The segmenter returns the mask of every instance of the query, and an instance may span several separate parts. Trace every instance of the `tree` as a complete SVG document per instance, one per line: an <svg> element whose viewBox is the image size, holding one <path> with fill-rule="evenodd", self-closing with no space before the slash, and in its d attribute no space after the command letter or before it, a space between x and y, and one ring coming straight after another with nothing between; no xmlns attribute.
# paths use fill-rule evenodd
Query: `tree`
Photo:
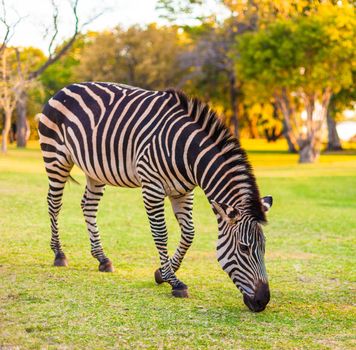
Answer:
<svg viewBox="0 0 356 350"><path fill-rule="evenodd" d="M22 54L20 59L20 49L13 47L6 47L3 51L1 57L1 65L0 72L1 76L0 87L0 109L2 109L4 113L4 121L2 135L2 152L6 154L7 148L7 142L12 120L13 113L21 98L20 94L24 87L28 92L38 87L38 83L35 81L28 81L24 79L24 77L27 71L36 67L44 60L44 55L39 49L29 48L21 49ZM29 133L29 127L26 123L26 140Z"/></svg>
<svg viewBox="0 0 356 350"><path fill-rule="evenodd" d="M29 104L28 95L31 89L39 85L39 82L35 79L29 79L29 74L37 69L46 61L46 57L40 49L29 47L24 48L14 48L16 59L12 67L12 71L16 71L17 83L13 88L16 96L16 109L17 113L16 128L16 139L18 147L25 147L30 135L30 125L27 118L28 104Z"/></svg>
<svg viewBox="0 0 356 350"><path fill-rule="evenodd" d="M196 60L203 67L196 70L202 74L211 73L205 79L194 75L195 80L199 79L219 89L214 78L218 77L225 73L227 77L226 85L230 85L231 105L233 112L232 120L243 124L250 113L246 113L245 92L244 86L246 82L238 71L231 69L230 60L237 61L240 51L231 49L241 34L265 29L271 23L307 17L317 13L321 7L333 7L340 6L340 2L330 1L294 0L290 1L280 0L249 0L245 1L239 0L220 0L216 2L218 7L227 9L225 17L218 20L214 13L206 13L205 9L209 3L205 0L181 0L173 1L159 0L158 9L162 11L163 16L172 21L181 22L192 17L204 24L208 23L212 29L209 36L205 34L201 41L201 46L198 40L196 54L201 60ZM291 123L287 118L283 118L283 132L291 152L296 152L298 146L296 137L293 133ZM278 96L278 101L272 97L270 103L290 114L294 112L293 101L286 101L286 88ZM247 119L249 126L252 119ZM223 57L224 65L221 64ZM206 69L207 64L210 68ZM308 102L313 105L312 101Z"/></svg>
<svg viewBox="0 0 356 350"><path fill-rule="evenodd" d="M76 72L76 70L78 67L82 58L82 52L85 46L87 41L90 34L86 33L87 34L79 34L75 42L67 52L58 61L54 63L50 66L40 75L39 80L42 84L45 95L45 100L48 100L52 96L59 90L65 86L77 81L78 79ZM65 45L67 42L63 42L61 46Z"/></svg>
<svg viewBox="0 0 356 350"><path fill-rule="evenodd" d="M16 105L17 97L14 87L19 83L17 78L10 69L8 58L9 50L7 46L18 24L22 19L21 17L17 17L16 21L12 23L8 22L5 0L1 0L1 6L0 23L4 30L4 34L2 38L2 42L0 45L1 72L0 91L0 110L2 109L4 114L1 151L6 154L7 150L7 144L9 131L10 131L12 115Z"/></svg>
<svg viewBox="0 0 356 350"><path fill-rule="evenodd" d="M232 50L238 37L244 33L257 30L261 24L268 16L275 15L277 5L281 6L282 1L278 1L276 6L273 1L241 1L223 0L217 1L217 7L224 8L226 14L225 18L219 18L213 13L206 13L205 8L208 3L203 0L181 0L173 1L159 0L157 8L162 12L162 16L171 21L180 22L192 16L202 24L194 27L182 26L191 36L193 48L187 52L183 61L187 67L191 67L185 80L189 81L188 89L197 91L198 95L217 103L218 98L224 107L225 117L224 122L233 129L234 136L239 137L239 128L245 122L250 127L251 135L255 134L246 106L243 86L244 82L241 76L237 74L234 62L236 53Z"/></svg>
<svg viewBox="0 0 356 350"><path fill-rule="evenodd" d="M38 66L33 69L29 69L21 64L25 61L22 57L22 51L18 49L17 54L18 58L17 61L18 65L17 69L21 78L16 88L17 100L17 104L16 108L17 112L17 147L26 147L27 138L26 138L28 127L27 116L28 94L27 87L39 78L47 69L61 58L73 45L83 27L101 15L103 13L96 14L81 26L79 24L79 19L77 11L78 3L79 0L73 0L71 3L71 7L74 19L73 35L62 45L55 49L53 48L59 31L58 23L59 13L56 3L52 0L53 10L53 17L52 15L53 25L52 33L48 47L48 57ZM2 2L3 13L6 14L6 8L4 0ZM5 34L4 40L9 40L9 35ZM4 22L2 18L0 22Z"/></svg>
<svg viewBox="0 0 356 350"><path fill-rule="evenodd" d="M8 53L8 49L3 49L1 56L1 70L0 93L0 107L4 113L4 120L2 134L2 139L1 152L6 154L7 150L7 145L8 137L11 125L11 121L12 115L16 105L16 95L13 87L16 87L15 77L9 76L9 70L7 57Z"/></svg>
<svg viewBox="0 0 356 350"><path fill-rule="evenodd" d="M246 32L257 30L258 20L255 13L255 1L240 2L232 1L218 1L227 11L228 15L222 19L218 19L214 13L206 13L205 8L207 1L201 0L176 0L173 5L172 1L159 0L157 8L162 11L163 16L171 21L182 20L182 16L192 16L202 24L195 27L183 26L188 33L192 34L193 48L186 56L186 61L193 69L185 79L190 81L193 77L197 86L196 90L200 95L213 101L220 97L224 110L228 114L225 118L225 123L232 128L235 136L239 137L239 126L245 113L244 108L243 81L234 68L234 61L232 51L236 38ZM202 90L209 95L202 94ZM204 81L206 86L202 86ZM195 84L190 83L190 87Z"/></svg>
<svg viewBox="0 0 356 350"><path fill-rule="evenodd" d="M0 23L0 27L4 27L4 32L0 46L0 56L2 55L15 31L16 27L21 21L23 18L19 16L17 16L16 20L13 22L9 22L8 18L7 17L7 9L6 5L5 0L1 0L1 6Z"/></svg>
<svg viewBox="0 0 356 350"><path fill-rule="evenodd" d="M17 90L18 97L17 104L17 147L25 147L27 142L26 133L28 123L27 120L27 105L28 93L26 87L28 83L36 79L50 66L54 63L67 52L74 42L79 32L79 27L78 25L79 21L77 11L78 0L75 0L72 6L73 14L75 18L75 23L73 35L64 46L57 51L52 51L53 44L58 34L58 9L53 1L53 9L54 7L53 18L53 24L54 30L48 48L49 54L46 60L38 67L36 69L25 72L21 65L20 66L21 59L18 60L19 64L19 71L21 72L23 84L18 85Z"/></svg>
<svg viewBox="0 0 356 350"><path fill-rule="evenodd" d="M353 71L352 78L353 83L347 88L343 88L338 92L332 96L330 103L327 116L328 136L327 151L335 151L342 150L342 146L336 129L336 121L342 117L342 112L346 109L353 109L356 98L356 91L355 87L356 81L356 67L353 67Z"/></svg>
<svg viewBox="0 0 356 350"><path fill-rule="evenodd" d="M238 69L245 78L252 81L258 86L272 92L283 115L291 138L297 142L300 156L299 162L314 162L320 154L321 146L321 130L325 121L330 100L333 93L337 93L341 88L352 86L352 63L355 59L355 32L356 25L352 5L334 6L327 3L319 6L318 11L309 15L288 19L279 20L266 28L255 33L246 34L239 40L237 49L240 55L237 65ZM302 104L306 112L305 120L301 119L294 105Z"/></svg>
<svg viewBox="0 0 356 350"><path fill-rule="evenodd" d="M182 50L181 40L177 27L159 27L155 24L151 24L144 28L137 26L133 26L125 30L118 27L113 30L99 33L90 33L88 37L88 44L84 47L81 57L80 63L76 70L76 79L85 80L114 81L150 89L165 89L171 86L176 86L180 79L182 72L178 60Z"/></svg>

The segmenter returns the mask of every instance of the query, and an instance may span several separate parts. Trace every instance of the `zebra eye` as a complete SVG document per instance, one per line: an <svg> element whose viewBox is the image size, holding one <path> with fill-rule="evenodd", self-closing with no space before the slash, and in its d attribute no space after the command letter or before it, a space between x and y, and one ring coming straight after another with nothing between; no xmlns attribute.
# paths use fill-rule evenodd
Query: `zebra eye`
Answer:
<svg viewBox="0 0 356 350"><path fill-rule="evenodd" d="M241 252L246 253L250 252L249 251L249 246L241 243L240 242L239 247L241 251Z"/></svg>

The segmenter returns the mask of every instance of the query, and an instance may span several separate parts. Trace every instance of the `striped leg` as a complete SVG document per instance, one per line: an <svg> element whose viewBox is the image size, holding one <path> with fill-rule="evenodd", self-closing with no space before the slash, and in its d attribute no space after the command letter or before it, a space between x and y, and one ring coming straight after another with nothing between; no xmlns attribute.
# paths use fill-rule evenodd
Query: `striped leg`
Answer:
<svg viewBox="0 0 356 350"><path fill-rule="evenodd" d="M174 255L171 259L171 263L174 273L178 270L185 255L187 251L191 245L194 237L194 229L192 216L193 198L193 193L187 193L186 195L179 197L170 197L172 207L176 217L181 229L181 238L178 246ZM158 284L164 283L163 277L162 279L161 269L157 269L155 273L155 279Z"/></svg>
<svg viewBox="0 0 356 350"><path fill-rule="evenodd" d="M155 244L159 254L161 266L161 274L163 281L168 282L172 287L172 294L177 297L187 297L188 295L187 291L188 287L175 276L175 273L168 255L167 243L168 241L168 232L167 232L164 214L164 193L156 186L152 184L143 185L143 197L146 210L149 219L151 230Z"/></svg>
<svg viewBox="0 0 356 350"><path fill-rule="evenodd" d="M62 198L65 185L69 175L70 169L65 169L62 164L60 164L57 162L46 163L46 169L49 179L49 188L47 197L48 209L51 225L51 241L50 245L55 255L54 266L67 266L68 264L67 260L62 248L59 235L58 222L58 217L60 210L62 206Z"/></svg>
<svg viewBox="0 0 356 350"><path fill-rule="evenodd" d="M190 247L192 243L194 236L194 229L192 216L193 200L193 193L191 192L181 197L175 198L170 198L172 206L174 212L181 229L181 238L179 244L175 253L171 260L171 263L174 271L178 270L185 255L187 251Z"/></svg>
<svg viewBox="0 0 356 350"><path fill-rule="evenodd" d="M87 183L86 187L81 203L81 205L84 216L86 222L91 244L91 255L99 261L99 271L104 272L113 272L114 270L113 266L111 262L106 256L103 250L101 243L99 231L97 224L97 213L98 207L100 200L103 195L105 188L105 184L98 183L88 177L87 178Z"/></svg>

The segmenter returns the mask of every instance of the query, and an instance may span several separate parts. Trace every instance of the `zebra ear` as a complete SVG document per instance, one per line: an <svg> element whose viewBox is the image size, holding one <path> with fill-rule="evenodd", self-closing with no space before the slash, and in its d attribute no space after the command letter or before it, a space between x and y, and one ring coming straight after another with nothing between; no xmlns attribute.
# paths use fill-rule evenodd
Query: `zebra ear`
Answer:
<svg viewBox="0 0 356 350"><path fill-rule="evenodd" d="M225 204L219 203L215 202L217 201L212 200L211 202L213 210L215 214L220 216L223 220L230 224L234 224L240 219L241 215L239 210L231 206Z"/></svg>
<svg viewBox="0 0 356 350"><path fill-rule="evenodd" d="M268 212L271 207L273 203L273 199L272 196L266 196L262 198L261 197L262 207L263 205L263 210L266 212Z"/></svg>

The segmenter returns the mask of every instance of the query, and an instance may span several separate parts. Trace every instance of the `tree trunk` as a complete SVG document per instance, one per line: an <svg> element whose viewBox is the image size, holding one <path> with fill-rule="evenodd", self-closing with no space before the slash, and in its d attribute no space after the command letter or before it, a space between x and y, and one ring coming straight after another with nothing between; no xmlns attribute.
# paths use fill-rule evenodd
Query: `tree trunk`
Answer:
<svg viewBox="0 0 356 350"><path fill-rule="evenodd" d="M316 144L312 139L306 139L299 143L300 147L299 156L299 163L314 163L320 155L320 151L317 149Z"/></svg>
<svg viewBox="0 0 356 350"><path fill-rule="evenodd" d="M315 94L303 94L304 104L307 116L306 121L306 134L300 136L298 141L299 147L299 163L313 163L315 162L319 152L317 152L316 147L315 136L316 138L315 122L313 118L315 118L314 114L315 106Z"/></svg>
<svg viewBox="0 0 356 350"><path fill-rule="evenodd" d="M11 125L9 135L9 140L10 144L11 144L16 141L16 124L14 121Z"/></svg>
<svg viewBox="0 0 356 350"><path fill-rule="evenodd" d="M320 111L316 115L315 104L315 95L304 95L304 101L307 113L307 134L304 139L299 139L299 149L300 147L299 156L299 163L312 163L316 161L319 157L321 152L322 140L322 128L326 118L330 100L331 94L331 90L327 88L323 91Z"/></svg>
<svg viewBox="0 0 356 350"><path fill-rule="evenodd" d="M291 119L293 116L293 111L288 100L287 92L283 90L281 95L276 95L275 98L277 105L281 112L283 116L283 135L285 138L287 142L288 146L288 151L291 153L297 153L297 141L292 128L291 123Z"/></svg>
<svg viewBox="0 0 356 350"><path fill-rule="evenodd" d="M286 119L287 118L283 118L283 122L282 120L283 126L283 135L285 138L287 142L288 146L288 152L291 153L298 153L297 148L295 144L295 142L293 142L294 138L292 135L291 128L289 124Z"/></svg>
<svg viewBox="0 0 356 350"><path fill-rule="evenodd" d="M327 113L327 121L328 135L328 139L327 150L332 151L337 151L342 150L340 139L338 135L336 127L336 123L333 117L332 117L330 109L329 109Z"/></svg>
<svg viewBox="0 0 356 350"><path fill-rule="evenodd" d="M247 116L248 127L250 136L250 138L255 139L259 138L259 135L256 123L256 118L254 121L254 119Z"/></svg>
<svg viewBox="0 0 356 350"><path fill-rule="evenodd" d="M23 91L19 91L18 101L17 102L17 133L16 137L17 141L17 147L26 147L28 130L27 131L28 126L27 119L27 94L26 92L22 90Z"/></svg>
<svg viewBox="0 0 356 350"><path fill-rule="evenodd" d="M2 132L2 139L1 152L6 154L7 150L8 137L11 126L11 113L9 114L6 113L4 119L4 126Z"/></svg>

